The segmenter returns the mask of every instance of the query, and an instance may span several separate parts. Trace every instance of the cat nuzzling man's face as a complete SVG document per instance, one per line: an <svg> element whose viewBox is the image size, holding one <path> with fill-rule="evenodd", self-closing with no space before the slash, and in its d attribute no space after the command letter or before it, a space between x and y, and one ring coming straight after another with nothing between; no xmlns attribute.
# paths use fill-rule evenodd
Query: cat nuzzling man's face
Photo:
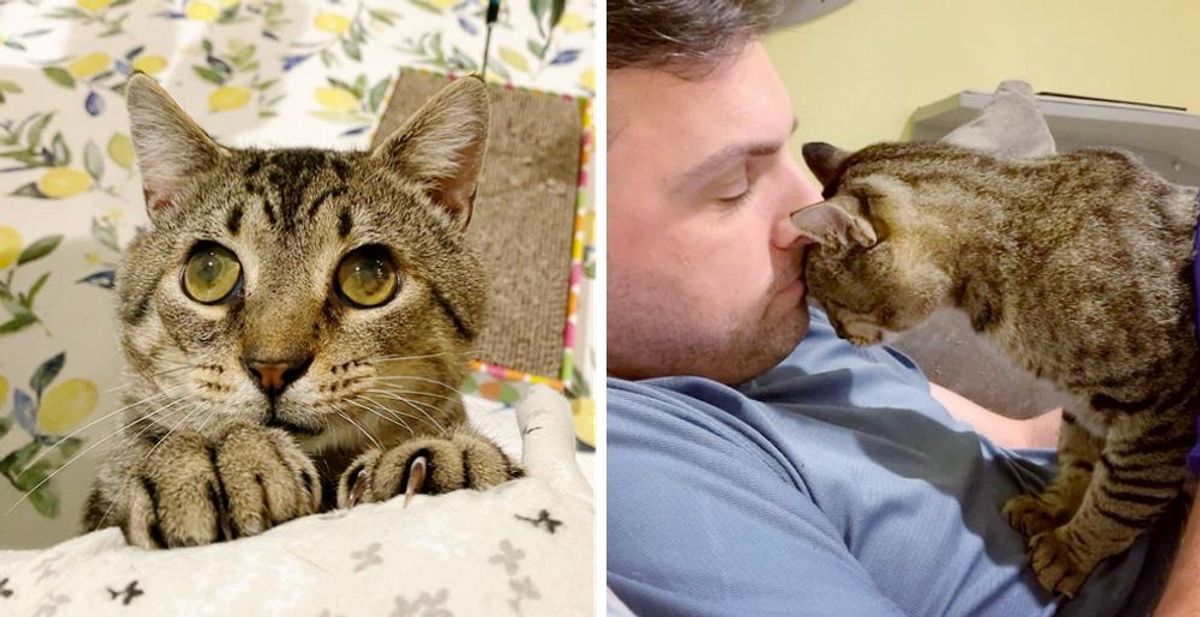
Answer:
<svg viewBox="0 0 1200 617"><path fill-rule="evenodd" d="M825 188L825 201L800 210L793 215L793 222L818 245L809 251L805 275L813 296L821 302L838 334L859 346L882 342L888 334L912 328L922 322L936 309L951 302L954 284L949 265L957 247L940 232L936 218L921 216L917 205L940 196L915 193L920 190L892 173L895 164L913 144L879 144L852 154L823 143L808 143L801 150L807 164Z"/></svg>
<svg viewBox="0 0 1200 617"><path fill-rule="evenodd" d="M481 265L467 245L466 233L488 129L488 94L479 79L455 80L372 152L340 152L311 149L269 150L230 149L213 142L152 79L138 74L128 84L128 98L133 138L151 222L130 245L118 276L123 349L131 370L131 397L160 396L138 412L150 429L201 428L207 423L232 417L284 427L298 436L307 449L361 447L364 429L374 436L428 432L463 419L457 388L465 373L468 353L482 326L486 286Z"/></svg>

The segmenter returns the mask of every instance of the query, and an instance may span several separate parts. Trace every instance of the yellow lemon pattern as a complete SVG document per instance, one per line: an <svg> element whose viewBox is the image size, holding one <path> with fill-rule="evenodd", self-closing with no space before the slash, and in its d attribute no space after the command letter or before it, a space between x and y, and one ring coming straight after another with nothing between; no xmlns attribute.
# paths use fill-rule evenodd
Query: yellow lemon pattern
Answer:
<svg viewBox="0 0 1200 617"><path fill-rule="evenodd" d="M107 153L112 160L125 169L131 169L134 160L135 152L130 138L124 134L116 133L110 139L107 146Z"/></svg>
<svg viewBox="0 0 1200 617"><path fill-rule="evenodd" d="M8 226L0 226L0 269L6 268L15 263L21 251L22 245L21 237L17 230ZM1 405L5 397L0 395L0 403Z"/></svg>
<svg viewBox="0 0 1200 617"><path fill-rule="evenodd" d="M506 64L513 68L522 72L528 72L528 64L525 58L518 52L508 47L501 47L499 51L499 56Z"/></svg>
<svg viewBox="0 0 1200 617"><path fill-rule="evenodd" d="M72 76L78 79L90 77L103 71L109 67L111 63L111 58L108 54L101 52L94 52L79 57L70 62L66 68L67 72Z"/></svg>
<svg viewBox="0 0 1200 617"><path fill-rule="evenodd" d="M595 447L595 401L590 398L578 398L571 401L575 433L578 439L590 446Z"/></svg>
<svg viewBox="0 0 1200 617"><path fill-rule="evenodd" d="M92 413L97 403L98 393L96 386L88 379L70 379L51 387L42 398L37 417L38 432L49 435L60 435L68 433Z"/></svg>
<svg viewBox="0 0 1200 617"><path fill-rule="evenodd" d="M3 407L8 398L9 387L8 380L4 376L0 375L0 407Z"/></svg>
<svg viewBox="0 0 1200 617"><path fill-rule="evenodd" d="M344 88L338 87L324 87L316 89L315 98L318 104L329 110L342 112L351 111L358 107L358 101L354 94Z"/></svg>
<svg viewBox="0 0 1200 617"><path fill-rule="evenodd" d="M66 167L55 167L46 172L35 184L42 195L52 198L67 198L88 190L92 184L92 179L85 171Z"/></svg>
<svg viewBox="0 0 1200 617"><path fill-rule="evenodd" d="M558 25L558 27L568 32L577 32L582 31L588 28L589 24L583 17L576 13L568 12L563 15Z"/></svg>
<svg viewBox="0 0 1200 617"><path fill-rule="evenodd" d="M216 6L208 2L197 1L193 1L188 4L186 11L186 16L190 19L208 22L215 21L219 15L219 11Z"/></svg>
<svg viewBox="0 0 1200 617"><path fill-rule="evenodd" d="M111 0L76 0L79 7L92 12L100 12L107 8L111 4Z"/></svg>
<svg viewBox="0 0 1200 617"><path fill-rule="evenodd" d="M595 90L595 73L592 68L588 68L580 75L580 84L588 90L594 92Z"/></svg>
<svg viewBox="0 0 1200 617"><path fill-rule="evenodd" d="M323 12L317 15L314 19L314 25L318 30L339 36L344 34L349 31L351 24L351 19L337 13Z"/></svg>
<svg viewBox="0 0 1200 617"><path fill-rule="evenodd" d="M164 57L156 55L142 55L134 60L131 65L133 69L141 71L151 75L159 74L166 66L167 62Z"/></svg>
<svg viewBox="0 0 1200 617"><path fill-rule="evenodd" d="M215 112L229 111L241 108L248 104L251 97L251 93L249 89L243 87L231 86L222 86L213 92L208 99L209 109Z"/></svg>

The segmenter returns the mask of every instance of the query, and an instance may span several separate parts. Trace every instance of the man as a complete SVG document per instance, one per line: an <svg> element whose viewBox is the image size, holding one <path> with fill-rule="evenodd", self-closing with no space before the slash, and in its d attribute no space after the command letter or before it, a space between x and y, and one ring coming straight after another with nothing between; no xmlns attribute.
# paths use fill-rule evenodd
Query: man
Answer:
<svg viewBox="0 0 1200 617"><path fill-rule="evenodd" d="M1064 602L1041 590L1026 563L1024 538L1010 529L999 510L1012 495L1040 490L1052 476L1049 450L1020 456L1000 446L1053 446L1054 416L1027 423L1001 419L929 383L911 361L886 347L856 349L835 337L823 313L806 305L803 274L805 241L789 223L789 214L820 199L785 147L794 129L805 130L758 39L778 8L771 0L608 0L608 582L618 597L638 615L962 615L983 616L1147 614L1159 596L1178 535L1181 511L1175 510L1124 554L1100 564L1075 600ZM947 414L948 409L998 440L983 438Z"/></svg>

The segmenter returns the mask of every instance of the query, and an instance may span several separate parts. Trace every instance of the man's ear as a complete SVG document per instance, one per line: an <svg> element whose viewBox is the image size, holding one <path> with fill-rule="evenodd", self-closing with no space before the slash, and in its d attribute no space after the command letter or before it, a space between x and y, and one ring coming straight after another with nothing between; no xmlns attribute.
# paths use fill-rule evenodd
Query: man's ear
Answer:
<svg viewBox="0 0 1200 617"><path fill-rule="evenodd" d="M822 185L827 186L835 180L842 163L849 157L850 153L824 142L809 142L802 147L802 155L807 165Z"/></svg>
<svg viewBox="0 0 1200 617"><path fill-rule="evenodd" d="M419 109L399 128L374 150L371 155L401 177L421 184L435 203L448 213L464 229L470 220L487 139L489 123L489 102L487 89L482 80L472 76L458 79L447 86Z"/></svg>
<svg viewBox="0 0 1200 617"><path fill-rule="evenodd" d="M217 144L195 123L153 79L143 74L135 74L128 83L126 96L133 143L142 180L147 209L152 218L159 212L173 205L173 197L183 185L197 174L210 170L228 151Z"/></svg>
<svg viewBox="0 0 1200 617"><path fill-rule="evenodd" d="M792 222L802 234L816 241L819 245L834 248L857 246L868 248L877 244L877 235L870 221L844 207L844 202L854 198L846 197L835 197L829 200L806 207L792 214L791 218Z"/></svg>

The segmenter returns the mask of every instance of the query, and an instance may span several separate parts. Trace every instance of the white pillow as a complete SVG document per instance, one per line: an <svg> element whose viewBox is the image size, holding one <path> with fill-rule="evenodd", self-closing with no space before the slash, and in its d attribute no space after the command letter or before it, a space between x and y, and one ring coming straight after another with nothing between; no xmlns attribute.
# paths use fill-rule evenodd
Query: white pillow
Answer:
<svg viewBox="0 0 1200 617"><path fill-rule="evenodd" d="M41 551L0 551L0 615L86 616L237 615L439 617L515 614L552 617L592 614L594 504L592 492L576 466L570 409L567 401L551 389L537 385L517 407L517 416L523 438L523 460L528 476L485 492L460 491L437 497L416 496L406 509L402 498L298 519L254 537L196 548L148 551L127 546L120 532L110 527Z"/></svg>

